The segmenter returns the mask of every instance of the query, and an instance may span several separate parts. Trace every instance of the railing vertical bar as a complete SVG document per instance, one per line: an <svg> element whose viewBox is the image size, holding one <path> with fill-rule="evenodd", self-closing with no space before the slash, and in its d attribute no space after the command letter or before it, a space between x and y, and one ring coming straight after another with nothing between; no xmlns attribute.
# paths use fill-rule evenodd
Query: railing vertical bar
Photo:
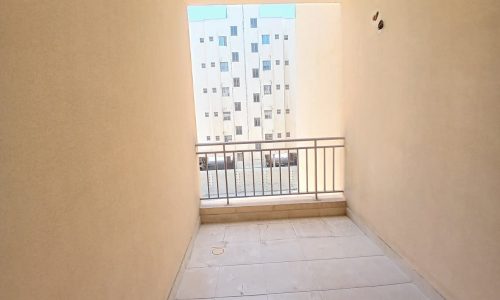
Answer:
<svg viewBox="0 0 500 300"><path fill-rule="evenodd" d="M323 191L326 192L326 148L323 148L323 174L324 172L323 176L324 174L323 184L324 186Z"/></svg>
<svg viewBox="0 0 500 300"><path fill-rule="evenodd" d="M280 191L280 195L282 195L282 174L281 157L281 151L280 149L278 153L279 159L279 175Z"/></svg>
<svg viewBox="0 0 500 300"><path fill-rule="evenodd" d="M253 193L254 197L256 195L255 190L255 182L254 165L254 151L251 151L252 169L252 181L253 189Z"/></svg>
<svg viewBox="0 0 500 300"><path fill-rule="evenodd" d="M224 163L225 181L226 195L227 205L229 205L229 195L228 184L227 167L226 147L226 146L227 145L223 144L223 159Z"/></svg>
<svg viewBox="0 0 500 300"><path fill-rule="evenodd" d="M215 159L216 175L217 191L217 198L220 198L219 186L218 169L217 157L217 153L214 153Z"/></svg>
<svg viewBox="0 0 500 300"><path fill-rule="evenodd" d="M299 154L300 150L301 149L297 148L297 159L296 163L297 171L297 194L300 194L300 171Z"/></svg>
<svg viewBox="0 0 500 300"><path fill-rule="evenodd" d="M270 155L271 162L270 167L270 172L271 188L271 195L275 194L274 193L273 184L273 169L274 161L272 157L272 152L271 150L269 151Z"/></svg>
<svg viewBox="0 0 500 300"><path fill-rule="evenodd" d="M309 193L309 188L308 179L309 175L308 166L308 154L309 150L307 148L305 149L306 153L306 192Z"/></svg>
<svg viewBox="0 0 500 300"><path fill-rule="evenodd" d="M264 175L263 158L263 152L264 151L260 150L261 166L261 179L262 189L262 193L263 197L265 195L264 188Z"/></svg>
<svg viewBox="0 0 500 300"><path fill-rule="evenodd" d="M238 197L237 188L237 176L236 172L237 174L236 167L236 158L234 150L233 153L233 167L234 179L235 193L235 197Z"/></svg>
<svg viewBox="0 0 500 300"><path fill-rule="evenodd" d="M209 154L205 153L206 170L207 186L208 197L209 199L211 198L210 191L209 174L209 168L208 159L208 155Z"/></svg>
<svg viewBox="0 0 500 300"><path fill-rule="evenodd" d="M243 173L244 189L244 196L246 196L246 182L245 161L245 157L244 159L245 153L243 152L241 152L243 161Z"/></svg>
<svg viewBox="0 0 500 300"><path fill-rule="evenodd" d="M289 193L287 194L291 194L291 180L290 163L290 150L287 150L287 156L288 172L288 187Z"/></svg>
<svg viewBox="0 0 500 300"><path fill-rule="evenodd" d="M332 189L335 193L335 147L332 147L332 170L333 168L332 173Z"/></svg>
<svg viewBox="0 0 500 300"><path fill-rule="evenodd" d="M318 179L317 168L317 141L318 140L314 139L314 167L315 189L315 199L318 200L318 182L317 177Z"/></svg>

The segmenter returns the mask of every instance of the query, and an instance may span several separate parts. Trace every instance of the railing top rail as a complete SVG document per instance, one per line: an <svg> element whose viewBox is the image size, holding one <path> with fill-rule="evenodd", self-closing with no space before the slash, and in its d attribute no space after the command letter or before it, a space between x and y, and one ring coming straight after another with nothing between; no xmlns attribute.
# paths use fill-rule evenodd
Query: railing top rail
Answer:
<svg viewBox="0 0 500 300"><path fill-rule="evenodd" d="M232 142L205 143L196 143L195 145L196 147L207 146L212 146L233 145L256 144L278 143L299 142L305 142L324 141L341 140L345 140L345 138L343 137L324 137L320 138L304 138L296 139L274 140L263 140Z"/></svg>

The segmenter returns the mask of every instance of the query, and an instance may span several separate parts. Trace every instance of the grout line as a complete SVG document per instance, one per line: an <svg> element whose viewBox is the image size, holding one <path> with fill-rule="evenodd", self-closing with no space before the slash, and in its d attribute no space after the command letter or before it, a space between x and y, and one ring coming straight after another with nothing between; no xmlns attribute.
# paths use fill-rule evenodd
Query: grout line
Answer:
<svg viewBox="0 0 500 300"><path fill-rule="evenodd" d="M402 282L385 284L373 285L358 286L342 288L317 289L305 290L300 291L282 292L274 292L263 294L264 293L256 294L250 294L237 296L213 297L209 297L184 299L182 298L176 300L181 300L214 299L227 299L236 298L234 299L245 297L263 296L276 295L297 294L301 293L324 292L331 291L350 290L354 289L373 288L391 286L405 285L410 284L415 285L412 281L408 281L406 282Z"/></svg>
<svg viewBox="0 0 500 300"><path fill-rule="evenodd" d="M350 257L329 258L309 259L290 260L282 261L263 262L247 263L234 264L218 265L214 265L199 267L190 267L187 269L201 269L214 268L232 266L246 266L255 265L278 264L283 263L306 262L324 261L337 260L341 260L361 258L380 257L387 257L386 255L382 254L377 254L375 255L356 256Z"/></svg>

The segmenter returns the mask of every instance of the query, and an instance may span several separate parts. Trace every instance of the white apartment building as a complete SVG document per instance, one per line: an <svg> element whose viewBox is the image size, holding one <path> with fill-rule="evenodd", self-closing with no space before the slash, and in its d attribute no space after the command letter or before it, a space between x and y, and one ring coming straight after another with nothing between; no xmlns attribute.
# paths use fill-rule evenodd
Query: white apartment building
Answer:
<svg viewBox="0 0 500 300"><path fill-rule="evenodd" d="M199 142L243 141L254 140L283 140L294 136L296 107L294 98L295 82L294 72L295 68L294 54L295 42L295 6L290 14L290 4L288 13L281 13L278 5L229 5L221 6L189 7L198 10L196 14L188 10L191 47L192 68L198 139ZM204 16L203 8L208 10Z"/></svg>

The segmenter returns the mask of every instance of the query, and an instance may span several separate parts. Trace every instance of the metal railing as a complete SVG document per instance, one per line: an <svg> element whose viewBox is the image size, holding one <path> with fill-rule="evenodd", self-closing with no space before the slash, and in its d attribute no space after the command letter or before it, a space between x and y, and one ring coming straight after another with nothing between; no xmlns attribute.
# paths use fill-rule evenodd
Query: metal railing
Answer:
<svg viewBox="0 0 500 300"><path fill-rule="evenodd" d="M301 195L314 194L318 200L318 194L333 193L343 193L343 188L339 188L336 178L343 176L343 160L345 141L344 137L329 137L322 138L274 140L215 143L196 143L196 153L198 158L200 173L201 200L218 199L227 199L227 205L230 198L237 198L288 195Z"/></svg>

